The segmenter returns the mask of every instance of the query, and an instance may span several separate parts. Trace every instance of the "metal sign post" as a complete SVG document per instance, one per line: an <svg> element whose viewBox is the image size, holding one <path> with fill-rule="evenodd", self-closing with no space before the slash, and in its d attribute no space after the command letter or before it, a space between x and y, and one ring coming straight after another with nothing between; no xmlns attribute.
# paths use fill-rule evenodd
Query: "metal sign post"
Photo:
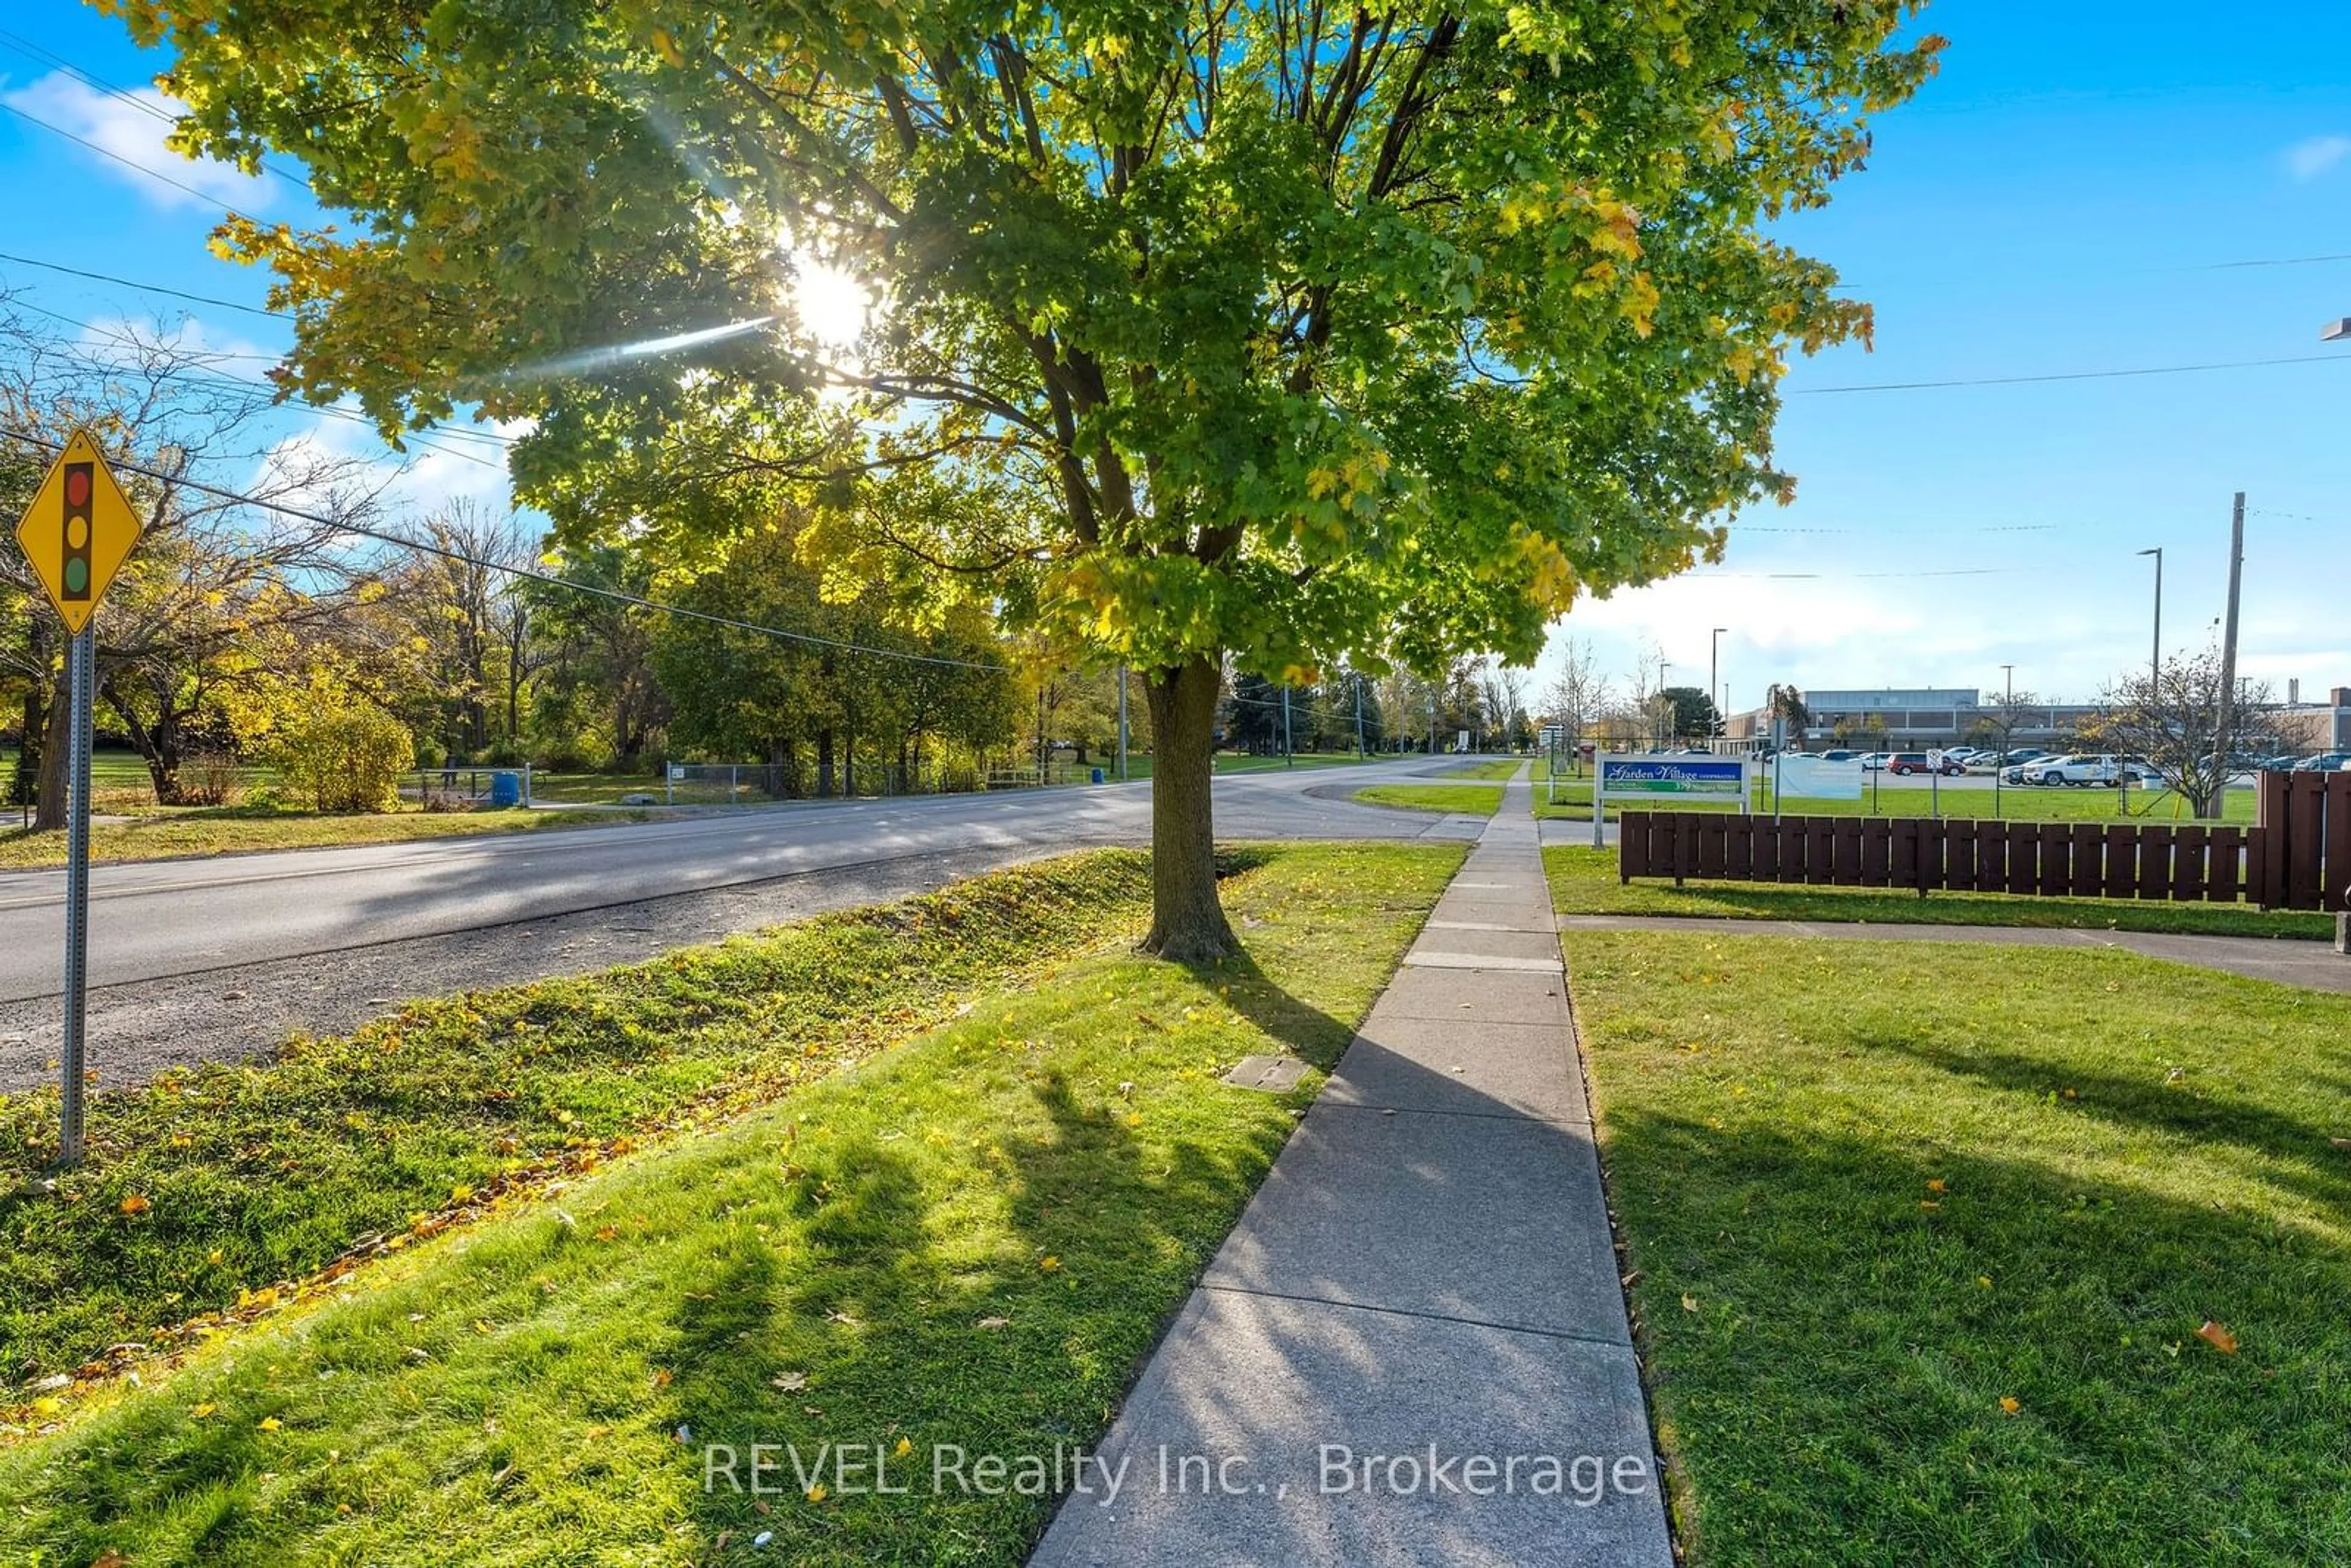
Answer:
<svg viewBox="0 0 2351 1568"><path fill-rule="evenodd" d="M88 886L95 661L94 633L86 627L70 640L68 657L68 845L59 1164L78 1165L83 1153L84 1122Z"/></svg>
<svg viewBox="0 0 2351 1568"><path fill-rule="evenodd" d="M89 817L96 652L91 622L108 588L140 538L141 526L89 434L77 430L63 446L16 530L20 548L70 636L67 674L68 820L68 841L59 1165L78 1163L84 1148L85 1048Z"/></svg>

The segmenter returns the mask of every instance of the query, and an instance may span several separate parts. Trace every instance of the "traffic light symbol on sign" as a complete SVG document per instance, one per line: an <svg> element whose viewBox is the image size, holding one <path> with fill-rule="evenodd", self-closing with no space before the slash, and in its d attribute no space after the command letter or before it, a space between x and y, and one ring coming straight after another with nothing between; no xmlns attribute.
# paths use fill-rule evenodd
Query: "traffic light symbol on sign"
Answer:
<svg viewBox="0 0 2351 1568"><path fill-rule="evenodd" d="M64 499L60 586L62 598L83 602L90 598L91 506L94 495L93 464L71 462L65 466L63 476Z"/></svg>

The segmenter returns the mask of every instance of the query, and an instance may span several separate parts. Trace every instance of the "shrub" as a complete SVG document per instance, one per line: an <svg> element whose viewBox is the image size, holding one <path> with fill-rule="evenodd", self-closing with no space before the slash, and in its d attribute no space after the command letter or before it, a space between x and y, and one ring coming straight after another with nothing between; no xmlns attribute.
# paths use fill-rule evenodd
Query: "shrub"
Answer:
<svg viewBox="0 0 2351 1568"><path fill-rule="evenodd" d="M411 733L399 721L378 709L356 706L321 710L287 729L279 739L277 762L289 789L321 811L371 812L391 810L398 802L398 780L414 753Z"/></svg>
<svg viewBox="0 0 2351 1568"><path fill-rule="evenodd" d="M182 765L180 776L183 797L195 804L209 806L235 805L240 788L237 757L225 749L207 749L190 753Z"/></svg>

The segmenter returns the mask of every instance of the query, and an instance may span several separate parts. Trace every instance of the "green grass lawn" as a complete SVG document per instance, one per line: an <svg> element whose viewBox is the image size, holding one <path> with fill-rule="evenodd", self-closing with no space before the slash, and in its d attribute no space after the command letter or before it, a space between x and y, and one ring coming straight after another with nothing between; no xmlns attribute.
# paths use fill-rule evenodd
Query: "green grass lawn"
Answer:
<svg viewBox="0 0 2351 1568"><path fill-rule="evenodd" d="M1564 939L1655 1416L1676 1481L1679 1535L1694 1563L2308 1563L2351 1561L2351 999L2111 954L1571 930ZM2234 1339L2233 1354L2198 1336L2208 1319Z"/></svg>
<svg viewBox="0 0 2351 1568"><path fill-rule="evenodd" d="M101 1151L70 1202L18 1196L5 1233L40 1271L7 1270L18 1312L40 1314L47 1290L136 1307L120 1322L85 1311L48 1333L59 1349L195 1306L154 1293L167 1287L219 1299L331 1258L362 1230L391 1229L392 1252L284 1296L256 1321L126 1380L75 1386L19 1414L44 1428L1 1451L0 1559L80 1565L116 1552L131 1563L1019 1563L1050 1513L1051 1498L804 1493L705 1495L704 1443L855 1443L925 1464L935 1443L1005 1455L1091 1443L1322 1081L1268 1096L1217 1082L1240 1055L1287 1051L1331 1065L1462 858L1454 846L1273 847L1225 887L1247 956L1198 971L1129 956L1150 909L1144 861L1130 853L1082 856L618 972L439 1004L260 1071L193 1074L174 1093L101 1099L92 1116ZM155 1148L172 1128L193 1148Z"/></svg>
<svg viewBox="0 0 2351 1568"><path fill-rule="evenodd" d="M555 831L645 821L642 811L424 811L411 808L381 814L332 814L241 807L159 809L124 821L93 821L89 840L92 861L121 861L189 857L275 850L334 847L491 833ZM12 830L0 832L0 869L30 869L65 864L67 846L64 831L37 834Z"/></svg>
<svg viewBox="0 0 2351 1568"><path fill-rule="evenodd" d="M1863 921L2083 928L2265 936L2322 940L2333 936L2333 917L2319 912L2262 911L2247 905L2018 895L1939 891L1928 895L1887 889L1690 880L1677 889L1669 879L1644 878L1620 883L1617 850L1552 844L1542 851L1556 907L1562 914L1708 916L1732 920Z"/></svg>
<svg viewBox="0 0 2351 1568"><path fill-rule="evenodd" d="M2199 821L2186 813L2184 798L2168 790L2135 789L2121 796L2114 789L2017 787L1995 792L1970 786L1936 790L1926 786L1882 784L1873 792L1867 783L1859 800L1782 799L1782 815L1927 817L1938 813L1943 818L2043 821ZM1551 801L1549 785L1533 792L1537 818L1568 818L1589 821L1592 810L1592 780L1562 778L1558 785L1559 801ZM2254 819L2255 791L2248 787L2230 790L2222 821L2249 825ZM1722 802L1680 801L1662 797L1631 802L1631 810L1735 810L1735 799ZM1768 778L1754 794L1755 810L1768 814L1771 800ZM1613 799L1604 808L1609 821L1616 817L1621 802Z"/></svg>
<svg viewBox="0 0 2351 1568"><path fill-rule="evenodd" d="M1461 764L1447 770L1446 777L1461 779L1506 781L1513 778L1525 762L1523 758L1501 758Z"/></svg>
<svg viewBox="0 0 2351 1568"><path fill-rule="evenodd" d="M1500 785L1462 784L1377 784L1355 791L1351 798L1357 802L1416 810L1491 816L1499 809L1504 792Z"/></svg>

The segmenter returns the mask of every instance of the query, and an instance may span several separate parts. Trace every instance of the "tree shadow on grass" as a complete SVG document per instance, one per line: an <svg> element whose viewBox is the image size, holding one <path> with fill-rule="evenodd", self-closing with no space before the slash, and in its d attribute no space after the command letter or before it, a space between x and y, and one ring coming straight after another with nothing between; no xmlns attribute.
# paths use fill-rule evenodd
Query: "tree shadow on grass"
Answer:
<svg viewBox="0 0 2351 1568"><path fill-rule="evenodd" d="M1009 1116L992 1127L1003 1157L965 1179L986 1182L1010 1240L981 1249L966 1233L967 1192L940 1183L935 1154L912 1137L804 1137L779 1151L801 1249L797 1254L752 1241L716 1260L708 1277L679 1281L674 1419L691 1428L696 1489L692 1519L710 1563L1019 1563L1045 1527L1072 1480L1071 1455L1094 1444L1295 1125L1284 1097L1234 1099L1247 1124L1207 1138L1137 1134L1127 1100L1080 1083L1050 1055L1027 1077L1041 1124ZM1245 955L1187 973L1285 1047L1329 1065L1353 1030L1281 988ZM991 1495L977 1469L991 1454L1011 1466ZM762 1496L751 1493L755 1457L766 1459ZM876 1465L903 1496L873 1492ZM1042 1471L1023 1471L1021 1457L1038 1456Z"/></svg>
<svg viewBox="0 0 2351 1568"><path fill-rule="evenodd" d="M2316 1201L2351 1213L2351 1162L2327 1140L2343 1134L2343 1121L2332 1125L2311 1124L2249 1100L2205 1087L2191 1073L2174 1084L2152 1068L2136 1075L1980 1045L1957 1046L1899 1037L1861 1040L1863 1049L1900 1053L1955 1077L1966 1078L1998 1090L2040 1097L2063 1095L2065 1105L2097 1120L2188 1140L2221 1143L2279 1163L2272 1176Z"/></svg>
<svg viewBox="0 0 2351 1568"><path fill-rule="evenodd" d="M2339 1373L2351 1360L2351 1255L2337 1241L2267 1219L2256 1207L2182 1203L2131 1186L2101 1186L2063 1166L1751 1120L1732 1127L1618 1105L1608 1114L1604 1158L1634 1269L1635 1322L1659 1426L1697 1500L1680 1518L1684 1534L1712 1562L2178 1563L2340 1561L2351 1552L2351 1390ZM2209 1316L2241 1336L2241 1352L2225 1355L2195 1337Z"/></svg>

